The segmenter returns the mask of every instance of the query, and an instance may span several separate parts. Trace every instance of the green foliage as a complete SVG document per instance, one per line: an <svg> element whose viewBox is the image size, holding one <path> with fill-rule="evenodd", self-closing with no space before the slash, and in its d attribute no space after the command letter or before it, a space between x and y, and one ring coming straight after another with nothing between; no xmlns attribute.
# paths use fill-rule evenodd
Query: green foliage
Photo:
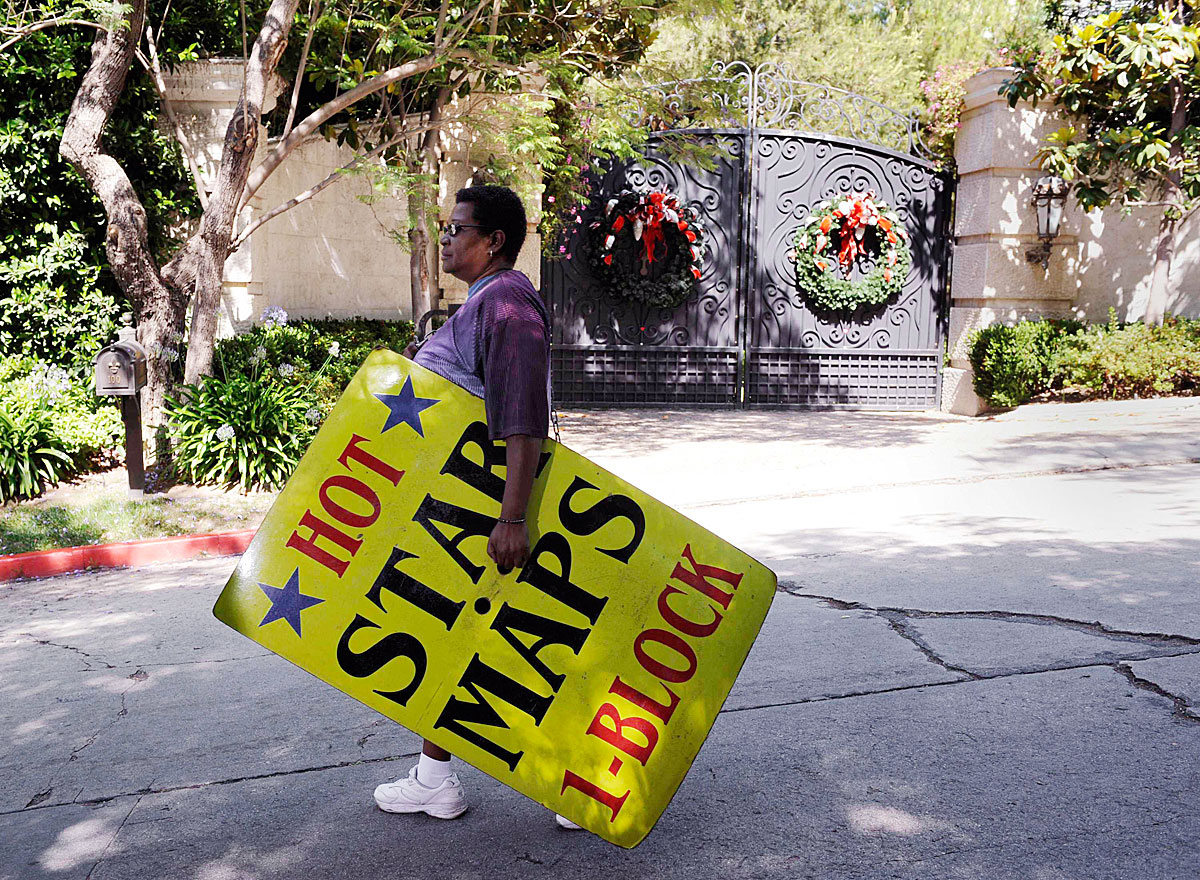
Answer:
<svg viewBox="0 0 1200 880"><path fill-rule="evenodd" d="M281 488L296 467L316 427L306 415L310 407L306 389L296 385L280 383L269 376L236 375L231 378L204 377L197 386L183 386L179 398L167 398L167 414L173 445L173 459L177 474L187 482L238 487L243 490Z"/></svg>
<svg viewBox="0 0 1200 880"><path fill-rule="evenodd" d="M1106 397L1139 397L1191 392L1200 386L1200 322L1183 319L1167 319L1162 326L1148 325L1140 322L1122 326L1117 323L1114 315L1108 324L1095 326L1079 332L1060 347L1054 365L1059 382L1066 386L1078 387Z"/></svg>
<svg viewBox="0 0 1200 880"><path fill-rule="evenodd" d="M1047 43L1041 0L1016 0L1010 3L979 4L966 0L918 0L872 4L851 0L716 0L693 0L677 5L647 57L647 78L704 76L714 62L741 59L753 65L769 62L787 64L793 77L853 91L903 112L913 106L929 107L934 101L920 89L922 82L933 78L936 70L962 64L977 69Z"/></svg>
<svg viewBox="0 0 1200 880"><path fill-rule="evenodd" d="M355 171L378 178L371 199L386 191L409 201L411 208L424 204L433 236L438 196L423 163L420 138L402 136L406 126L437 108L444 122L452 122L456 137L469 141L475 182L501 182L519 191L530 207L541 206L543 240L551 240L562 225L562 217L582 200L576 196L581 171L595 156L628 155L645 136L627 123L628 101L611 98L615 83L591 79L611 77L639 60L655 37L654 22L670 0L620 4L617 10L606 0L525 0L521 3L452 11L442 37L453 35L456 56L437 48L439 3L427 0L401 10L381 0L338 0L324 5L315 26L297 113L299 118L332 98L389 68L442 51L442 62L425 73L402 80L352 106L322 129L327 138L363 151L381 148L382 163L365 163ZM309 16L302 12L280 70L295 69ZM276 112L270 122L272 134L281 131L286 112ZM407 246L409 229L394 231L397 242ZM506 97L477 100L482 95Z"/></svg>
<svg viewBox="0 0 1200 880"><path fill-rule="evenodd" d="M1053 133L1038 154L1043 168L1069 181L1080 204L1086 211L1114 203L1128 205L1165 197L1167 216L1176 219L1200 204L1200 103L1194 99L1200 92L1200 28L1179 22L1164 10L1144 21L1116 11L1064 36L1055 36L1053 53L1025 63L1003 91L1013 105L1019 100L1050 100L1079 121ZM1172 109L1176 94L1182 102L1184 125L1172 125Z"/></svg>
<svg viewBox="0 0 1200 880"><path fill-rule="evenodd" d="M1081 326L1078 322L1045 320L1041 321L1022 321L1013 326L998 324L986 327L976 332L970 341L969 358L974 375L975 391L993 406L1008 407L1020 405L1049 388L1054 377L1053 364L1057 348L1066 336Z"/></svg>
<svg viewBox="0 0 1200 880"><path fill-rule="evenodd" d="M1127 397L1190 393L1200 386L1200 322L1177 318L1167 320L1161 327L1138 322L1121 326L1112 313L1109 323L1086 327L1079 322L1051 320L1023 321L1013 326L993 325L976 332L971 339L969 355L977 393L994 406L1017 406L1044 392L1058 389L1086 397Z"/></svg>
<svg viewBox="0 0 1200 880"><path fill-rule="evenodd" d="M413 323L362 319L334 320L300 320L289 322L269 319L246 333L217 341L214 363L216 374L224 379L259 374L286 378L290 384L310 386L310 399L323 417L340 396L366 357L376 348L381 347L400 352L409 344L413 334Z"/></svg>
<svg viewBox="0 0 1200 880"><path fill-rule="evenodd" d="M0 503L35 497L60 480L69 470L72 464L71 457L64 451L60 440L44 417L12 412L0 405Z"/></svg>
<svg viewBox="0 0 1200 880"><path fill-rule="evenodd" d="M278 489L287 480L316 430L370 352L381 346L401 352L412 338L412 323L360 319L338 320L303 320L288 322L287 314L277 307L264 310L263 321L245 334L217 341L214 375L194 387L185 387L178 399L169 400L168 413L177 473L185 481L251 488Z"/></svg>
<svg viewBox="0 0 1200 880"><path fill-rule="evenodd" d="M43 420L57 439L55 445L70 456L73 470L87 470L108 465L118 455L123 433L121 416L113 398L97 398L91 385L90 372L72 371L33 358L10 357L0 359L0 405L19 420Z"/></svg>
<svg viewBox="0 0 1200 880"><path fill-rule="evenodd" d="M64 365L82 365L113 337L124 297L105 265L105 212L84 181L57 152L70 106L89 62L94 29L66 25L39 31L0 53L0 354L29 354ZM199 208L176 144L159 123L160 103L147 75L135 65L105 136L105 147L121 160L145 206L153 249L163 255L176 245L180 222L195 214ZM165 65L170 64L206 45L221 49L230 46L215 39L224 27L226 42L234 36L237 6L203 1L172 6L160 47ZM64 16L89 17L96 11L55 0L42 0L24 9L25 20L40 20ZM158 25L167 2L151 3L148 19ZM225 8L227 21L221 21L216 9Z"/></svg>

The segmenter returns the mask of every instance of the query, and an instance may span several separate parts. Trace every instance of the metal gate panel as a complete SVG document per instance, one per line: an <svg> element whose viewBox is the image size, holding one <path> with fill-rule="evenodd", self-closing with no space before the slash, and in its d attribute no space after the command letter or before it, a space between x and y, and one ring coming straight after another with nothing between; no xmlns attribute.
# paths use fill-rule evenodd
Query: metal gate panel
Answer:
<svg viewBox="0 0 1200 880"><path fill-rule="evenodd" d="M714 67L712 75L655 89L672 116L693 137L721 146L723 154L711 171L670 163L652 139L643 159L605 172L585 223L593 220L609 198L627 188L670 191L703 215L710 235L704 270L695 294L676 309L651 308L609 297L591 271L586 225L568 243L568 258L543 261L543 291L553 316L552 359L556 400L566 405L830 407L924 410L938 405L946 319L953 181L923 158L917 119L843 90L794 80L785 68L768 64L753 68L737 62ZM914 264L896 301L847 314L815 312L796 285L789 253L794 233L818 204L841 193L871 191L898 211L909 233ZM706 103L692 100L698 92L715 100L715 117L691 114ZM857 275L872 268L867 260L851 269ZM697 128L704 124L736 127Z"/></svg>
<svg viewBox="0 0 1200 880"><path fill-rule="evenodd" d="M945 301L949 239L950 181L927 162L911 155L849 139L781 131L753 132L752 209L748 255L748 325L745 402L749 406L774 406L927 409L938 405L942 341L945 337ZM793 235L815 206L842 193L869 191L897 210L909 233L914 263L899 297L893 302L847 314L816 312L796 285L790 255Z"/></svg>
<svg viewBox="0 0 1200 880"><path fill-rule="evenodd" d="M601 196L584 215L584 222L566 245L571 258L543 262L543 286L553 318L552 361L555 400L563 405L686 406L738 406L740 394L740 317L744 309L742 245L745 237L746 130L690 130L689 135L720 146L722 154L712 171L669 163L652 141L643 158L608 171L598 185L600 194L615 194L626 188L670 190L702 216L709 236L703 271L695 293L676 309L653 308L609 297L590 269L589 235L584 231L602 209L608 195Z"/></svg>

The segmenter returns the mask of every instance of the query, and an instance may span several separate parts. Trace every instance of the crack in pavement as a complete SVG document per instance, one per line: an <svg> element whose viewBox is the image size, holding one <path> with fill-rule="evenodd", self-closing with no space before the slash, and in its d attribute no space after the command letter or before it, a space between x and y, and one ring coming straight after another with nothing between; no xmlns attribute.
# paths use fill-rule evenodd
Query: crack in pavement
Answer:
<svg viewBox="0 0 1200 880"><path fill-rule="evenodd" d="M864 603L800 591L788 581L780 581L778 590L788 595L822 602L838 610L857 610L866 612L884 620L895 633L915 646L928 661L946 670L965 677L949 681L898 686L893 688L857 691L732 709L722 709L720 714L788 706L958 684L968 681L983 681L1087 668L1109 668L1119 673L1134 686L1170 700L1173 705L1173 715L1183 721L1200 723L1200 715L1193 713L1189 699L1168 691L1153 681L1138 676L1127 663L1143 660L1195 655L1200 653L1200 639L1174 634L1150 633L1113 629L1099 622L1088 622L1052 615L995 611L962 611L942 612L917 609L868 605ZM908 624L908 620L940 618L982 619L1060 627L1145 646L1148 653L1126 657L1117 662L1049 663L1018 670L978 673L943 660ZM1163 648L1176 648L1175 653L1163 654Z"/></svg>
<svg viewBox="0 0 1200 880"><path fill-rule="evenodd" d="M843 600L835 597L802 591L789 581L780 581L778 590L792 596L824 602L837 610L861 610L881 616L898 615L912 619L931 619L954 618L990 620L1062 627L1115 640L1140 643L1162 648L1189 647L1200 648L1200 638L1168 633L1150 633L1112 628L1098 621L1083 621L1056 615L996 610L940 611L890 606L874 606L860 602Z"/></svg>
<svg viewBox="0 0 1200 880"><path fill-rule="evenodd" d="M1130 665L1124 662L1115 663L1112 668L1130 682L1132 686L1165 698L1173 703L1173 715L1181 720L1194 723L1200 723L1200 716L1190 710L1191 702L1184 697L1168 691L1153 681L1137 675Z"/></svg>
<svg viewBox="0 0 1200 880"><path fill-rule="evenodd" d="M886 688L857 690L757 705L720 709L720 715L844 700L853 698L883 695L965 684L980 681L990 681L1055 672L1094 669L1108 669L1122 672L1119 668L1123 663L1091 662L1057 665L1040 668L990 674L977 674L972 678L967 678L902 685ZM1182 699L1160 688L1151 681L1145 687L1132 682L1143 689L1174 700ZM1192 651L1169 655L1154 654L1144 658L1133 658L1135 663L1137 659L1164 659L1181 656L1189 656L1196 653ZM1185 711L1183 718L1189 721L1200 721L1200 719ZM1184 700L1184 707L1190 705Z"/></svg>
<svg viewBox="0 0 1200 880"><path fill-rule="evenodd" d="M949 662L944 659L908 625L908 616L884 609L875 614L885 620L894 632L911 643L932 663L950 672L963 675L969 679L980 680L983 676Z"/></svg>
<svg viewBox="0 0 1200 880"><path fill-rule="evenodd" d="M94 798L39 804L13 810L0 810L0 817L32 811L71 806L96 806L129 797L144 797L150 795L167 794L180 791L199 790L206 788L315 772L408 759L419 756L421 751L382 757L339 762L330 764L235 777L204 782L154 788L153 786L131 792L125 792Z"/></svg>
<svg viewBox="0 0 1200 880"><path fill-rule="evenodd" d="M94 873L112 847L124 827L144 796L142 795L137 798L126 814L108 842L91 867L86 875L85 880L91 880Z"/></svg>
<svg viewBox="0 0 1200 880"><path fill-rule="evenodd" d="M119 709L113 718L100 726L80 745L72 749L66 760L54 772L43 790L34 795L23 809L36 809L43 805L53 791L56 781L67 765L78 760L80 754L94 744L99 737L113 727L129 714L125 697L131 689L148 679L149 675L140 668L126 678L130 683L119 693Z"/></svg>
<svg viewBox="0 0 1200 880"><path fill-rule="evenodd" d="M199 660L166 661L150 663L125 663L107 667L116 670L169 668L188 665L216 664L260 659L279 655L269 651L266 651L244 657L235 657ZM86 669L81 672L101 671L94 669Z"/></svg>
<svg viewBox="0 0 1200 880"><path fill-rule="evenodd" d="M1094 669L1112 669L1115 664L1091 661L1083 663L1067 665L1057 665L1044 668L987 674L977 674L972 678L962 678L943 681L917 683L877 689L858 690L778 702L731 708L722 708L719 713L723 715L765 709L780 708L848 699L959 685L983 681L989 681L1055 672ZM1157 654L1148 659L1155 659L1166 656Z"/></svg>
<svg viewBox="0 0 1200 880"><path fill-rule="evenodd" d="M19 636L30 639L36 644L55 647L76 653L86 658L85 663L93 660L102 664L105 668L112 669L116 668L114 665L82 650L73 646L54 642L47 639L42 639L30 633L24 632L18 634ZM96 671L89 664L85 671Z"/></svg>

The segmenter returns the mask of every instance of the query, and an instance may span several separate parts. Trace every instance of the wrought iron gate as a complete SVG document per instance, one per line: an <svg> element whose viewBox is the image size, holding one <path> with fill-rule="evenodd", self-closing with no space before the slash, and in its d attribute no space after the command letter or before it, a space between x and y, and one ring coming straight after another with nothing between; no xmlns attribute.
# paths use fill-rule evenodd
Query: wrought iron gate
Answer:
<svg viewBox="0 0 1200 880"><path fill-rule="evenodd" d="M566 257L544 262L542 286L553 316L553 358L555 397L563 405L841 407L923 409L937 406L945 315L952 181L921 156L914 120L861 97L789 79L779 68L735 64L718 71L719 79L678 84L692 89L720 87L730 127L688 127L688 134L718 148L721 157L710 171L669 162L654 139L640 160L608 171L599 183L598 205L624 188L669 190L703 214L711 239L696 293L676 309L651 308L611 298L589 270L587 234L573 236ZM842 192L871 190L899 212L910 235L913 265L901 295L894 302L845 315L814 312L794 283L789 255L792 235L815 205ZM680 88L676 106L686 105L686 89Z"/></svg>

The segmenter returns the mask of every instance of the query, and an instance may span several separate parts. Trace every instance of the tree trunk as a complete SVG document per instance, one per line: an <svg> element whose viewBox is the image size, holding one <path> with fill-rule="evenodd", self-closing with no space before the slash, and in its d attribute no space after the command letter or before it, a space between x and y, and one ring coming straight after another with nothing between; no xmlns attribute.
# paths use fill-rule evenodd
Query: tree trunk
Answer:
<svg viewBox="0 0 1200 880"><path fill-rule="evenodd" d="M160 424L163 400L170 388L172 352L177 346L184 324L185 296L162 277L149 247L146 211L122 166L103 150L101 138L122 92L144 22L146 0L134 0L123 26L98 34L93 44L90 64L75 96L59 148L61 155L79 171L104 207L108 224L105 243L107 259L120 287L129 300L138 324L139 338L148 351L147 385L142 394L143 421L152 428Z"/></svg>
<svg viewBox="0 0 1200 880"><path fill-rule="evenodd" d="M1171 82L1172 114L1168 137L1170 144L1170 168L1164 188L1164 210L1156 242L1154 270L1144 320L1146 324L1162 325L1166 314L1170 270L1176 248L1177 230L1182 214L1184 200L1179 169L1183 162L1180 134L1187 125L1188 101L1182 81L1177 78Z"/></svg>
<svg viewBox="0 0 1200 880"><path fill-rule="evenodd" d="M432 308L432 295L428 256L429 248L428 216L426 208L425 193L410 193L408 200L411 227L408 234L410 254L410 276L412 319L415 325L424 314Z"/></svg>
<svg viewBox="0 0 1200 880"><path fill-rule="evenodd" d="M1177 221L1165 213L1161 220L1155 248L1155 262L1147 305L1143 319L1146 324L1161 325L1165 317L1169 276L1176 246L1176 237Z"/></svg>
<svg viewBox="0 0 1200 880"><path fill-rule="evenodd" d="M419 165L418 188L409 193L409 215L412 228L409 235L410 253L411 303L414 323L435 306L438 272L436 235L430 236L430 210L437 211L437 202L435 196L439 189L440 168L439 163L438 138L445 105L450 95L450 88L444 87L438 92L428 116L429 127L419 140L417 161ZM432 228L437 229L440 218L435 216Z"/></svg>
<svg viewBox="0 0 1200 880"><path fill-rule="evenodd" d="M194 255L195 283L192 318L184 381L192 385L211 372L225 260L229 255L237 209L245 188L258 140L261 115L268 85L284 50L299 0L272 0L246 65L242 94L227 131L217 180L199 230Z"/></svg>

